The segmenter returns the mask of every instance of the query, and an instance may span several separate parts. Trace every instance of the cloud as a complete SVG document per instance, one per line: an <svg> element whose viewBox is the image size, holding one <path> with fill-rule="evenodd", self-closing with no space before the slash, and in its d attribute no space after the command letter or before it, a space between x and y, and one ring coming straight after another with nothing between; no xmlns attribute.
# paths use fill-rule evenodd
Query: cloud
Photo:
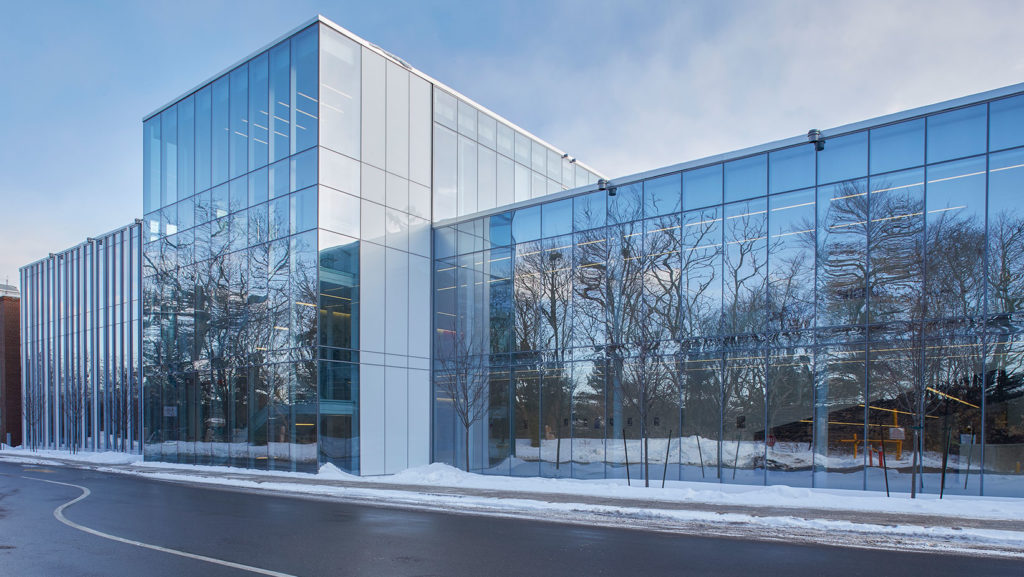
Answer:
<svg viewBox="0 0 1024 577"><path fill-rule="evenodd" d="M884 2L849 3L799 2L730 2L715 5L720 11L689 3L645 5L647 17L639 22L619 7L623 25L616 28L614 12L589 14L583 4L576 14L576 32L551 35L548 43L533 41L525 52L466 56L461 66L475 71L456 86L509 117L540 136L613 177L633 173L805 133L810 127L823 129L1024 81L1024 67L1019 59L1005 57L1024 50L1024 35L1018 34L1024 3Z"/></svg>

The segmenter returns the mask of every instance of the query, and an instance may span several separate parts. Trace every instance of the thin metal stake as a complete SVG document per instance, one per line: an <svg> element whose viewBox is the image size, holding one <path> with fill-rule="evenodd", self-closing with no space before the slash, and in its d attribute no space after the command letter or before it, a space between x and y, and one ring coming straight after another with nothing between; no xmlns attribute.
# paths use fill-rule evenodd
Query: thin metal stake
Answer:
<svg viewBox="0 0 1024 577"><path fill-rule="evenodd" d="M668 437L664 467L663 472L662 487L664 489L667 475L667 469L669 458L671 446L672 434L672 430L670 429Z"/></svg>
<svg viewBox="0 0 1024 577"><path fill-rule="evenodd" d="M629 467L628 453L628 449L626 441L626 432L624 427L622 430L622 435L624 448L625 462L626 469L627 485L631 485Z"/></svg>

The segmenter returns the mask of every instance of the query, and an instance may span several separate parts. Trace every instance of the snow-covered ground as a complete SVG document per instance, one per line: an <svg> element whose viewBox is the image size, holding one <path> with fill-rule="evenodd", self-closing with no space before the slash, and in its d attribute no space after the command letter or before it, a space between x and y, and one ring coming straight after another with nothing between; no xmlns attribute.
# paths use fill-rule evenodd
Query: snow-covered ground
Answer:
<svg viewBox="0 0 1024 577"><path fill-rule="evenodd" d="M1007 555L1024 558L1024 531L988 529L984 521L1024 521L1024 499L949 495L940 500L937 495L925 494L911 500L906 493L895 493L888 499L883 492L739 485L670 480L664 488L627 486L625 479L581 480L470 474L443 464L433 464L386 476L360 477L344 473L332 465L324 465L316 474L146 462L138 455L26 450L0 449L0 459L25 463L52 463L55 458L101 469L153 478L305 495L320 498L337 498L488 515L523 517L668 531L695 532L873 547ZM908 514L909 524L870 523L870 514ZM922 523L922 515L934 516L934 522ZM766 514L764 507L791 509L781 512L776 508ZM715 506L722 506L728 513L715 512ZM963 519L983 520L964 524ZM735 507L750 507L749 513Z"/></svg>

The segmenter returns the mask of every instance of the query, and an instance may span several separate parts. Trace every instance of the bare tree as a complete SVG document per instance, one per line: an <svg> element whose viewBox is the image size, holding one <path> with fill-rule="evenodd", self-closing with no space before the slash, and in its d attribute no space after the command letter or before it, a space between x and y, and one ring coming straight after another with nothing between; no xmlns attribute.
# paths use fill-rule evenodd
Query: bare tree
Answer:
<svg viewBox="0 0 1024 577"><path fill-rule="evenodd" d="M478 354L485 342L481 332L458 331L445 333L441 338L445 341L440 345L443 353L438 356L435 383L436 390L444 400L448 400L456 417L463 428L465 456L465 471L470 472L470 429L487 416L489 391L489 362L487 354Z"/></svg>

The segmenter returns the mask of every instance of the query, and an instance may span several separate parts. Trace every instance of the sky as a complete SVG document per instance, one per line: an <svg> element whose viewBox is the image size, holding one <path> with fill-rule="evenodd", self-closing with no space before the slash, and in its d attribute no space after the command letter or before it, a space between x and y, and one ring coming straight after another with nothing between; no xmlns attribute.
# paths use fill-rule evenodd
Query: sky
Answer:
<svg viewBox="0 0 1024 577"><path fill-rule="evenodd" d="M972 2L875 0L853 2L638 0L397 1L228 0L16 2L0 0L0 283L18 284L18 267L142 217L142 118L319 13L400 57L422 71L613 178L900 111L1024 81L1023 2L986 0Z"/></svg>

